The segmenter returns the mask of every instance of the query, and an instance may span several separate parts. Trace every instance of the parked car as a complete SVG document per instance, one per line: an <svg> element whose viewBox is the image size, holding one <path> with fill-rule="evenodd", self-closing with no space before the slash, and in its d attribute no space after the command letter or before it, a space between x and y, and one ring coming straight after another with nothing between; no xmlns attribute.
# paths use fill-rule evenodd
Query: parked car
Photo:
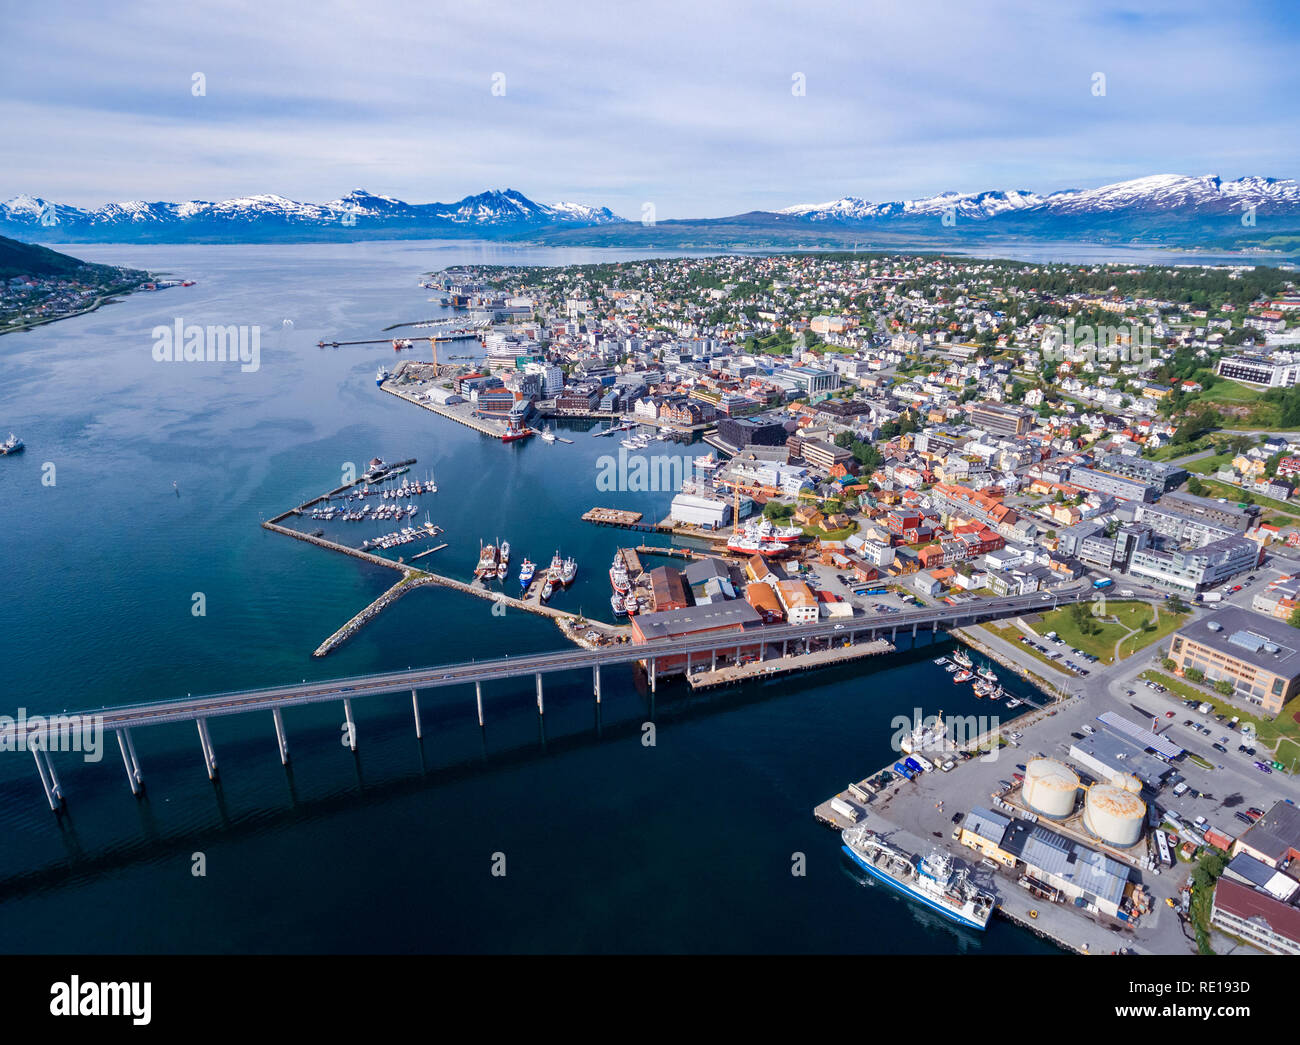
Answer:
<svg viewBox="0 0 1300 1045"><path fill-rule="evenodd" d="M1217 742L1212 745L1212 747L1222 753L1227 753L1227 748L1222 744Z"/></svg>
<svg viewBox="0 0 1300 1045"><path fill-rule="evenodd" d="M1258 770L1266 774L1271 774L1273 771L1272 767L1260 761L1255 761L1254 765Z"/></svg>

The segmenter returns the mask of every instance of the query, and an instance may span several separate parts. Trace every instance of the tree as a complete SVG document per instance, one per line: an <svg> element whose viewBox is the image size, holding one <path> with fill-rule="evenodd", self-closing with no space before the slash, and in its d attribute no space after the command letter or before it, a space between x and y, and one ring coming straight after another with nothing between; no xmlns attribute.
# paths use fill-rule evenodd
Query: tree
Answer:
<svg viewBox="0 0 1300 1045"><path fill-rule="evenodd" d="M1167 671L1174 671L1176 668L1176 662L1170 658L1167 657L1162 659L1161 664L1163 669Z"/></svg>
<svg viewBox="0 0 1300 1045"><path fill-rule="evenodd" d="M1189 680L1193 682L1199 683L1203 681L1205 677L1204 673L1201 669L1193 668L1186 668L1183 675Z"/></svg>
<svg viewBox="0 0 1300 1045"><path fill-rule="evenodd" d="M1231 696L1234 692L1234 686L1229 680L1219 680L1214 683L1214 689L1221 694L1227 696Z"/></svg>
<svg viewBox="0 0 1300 1045"><path fill-rule="evenodd" d="M1204 484L1197 476L1193 475L1189 479L1187 483L1187 492L1195 496L1204 496L1206 491Z"/></svg>
<svg viewBox="0 0 1300 1045"><path fill-rule="evenodd" d="M1288 622L1292 627L1300 628L1300 607L1297 607L1290 615Z"/></svg>
<svg viewBox="0 0 1300 1045"><path fill-rule="evenodd" d="M1165 606L1171 612L1177 614L1183 614L1189 612L1189 606L1177 595L1172 595Z"/></svg>

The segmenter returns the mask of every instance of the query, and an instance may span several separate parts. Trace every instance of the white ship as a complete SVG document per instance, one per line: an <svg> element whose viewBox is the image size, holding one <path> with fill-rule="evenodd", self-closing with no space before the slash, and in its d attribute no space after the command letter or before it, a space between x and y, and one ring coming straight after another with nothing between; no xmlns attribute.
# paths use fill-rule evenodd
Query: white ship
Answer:
<svg viewBox="0 0 1300 1045"><path fill-rule="evenodd" d="M996 896L978 889L970 880L965 870L957 867L952 857L940 850L934 850L926 858L919 860L890 845L864 825L856 825L842 831L843 850L872 877L951 920L978 930L984 930L997 904Z"/></svg>

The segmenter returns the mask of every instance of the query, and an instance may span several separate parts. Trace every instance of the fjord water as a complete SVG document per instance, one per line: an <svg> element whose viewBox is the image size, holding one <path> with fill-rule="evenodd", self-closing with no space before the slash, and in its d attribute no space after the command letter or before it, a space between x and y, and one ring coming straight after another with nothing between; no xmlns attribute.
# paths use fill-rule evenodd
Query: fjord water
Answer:
<svg viewBox="0 0 1300 1045"><path fill-rule="evenodd" d="M97 763L55 754L69 808L58 821L45 804L30 754L0 753L0 952L857 952L1048 951L1047 944L996 919L983 936L938 921L847 870L834 834L812 821L813 805L888 760L895 715L989 711L933 664L926 648L854 667L692 698L681 684L662 686L654 704L655 746L642 743L651 701L630 670L605 672L599 720L586 672L547 678L545 727L540 726L530 679L485 686L487 731L479 732L469 688L422 693L425 741L415 740L409 696L357 701L358 754L341 744L342 708L324 705L285 712L292 767L280 767L269 713L209 720L221 778L209 783L192 723L136 731L147 795L132 799L113 737ZM507 538L514 548L510 585L525 554L544 567L556 550L579 559L578 581L555 604L608 618L607 565L628 534L580 523L583 509L608 502L665 515L670 492L600 493L595 484L599 457L618 453L617 441L562 430L574 443L502 445L378 391L373 372L395 358L386 346L318 349L317 340L383 337L381 327L443 313L415 284L422 273L463 262L569 263L632 256L605 251L507 249L478 243L384 245L83 247L72 253L197 280L196 286L136 295L86 316L0 339L0 427L26 439L26 454L0 460L0 656L4 713L92 709L111 704L563 647L552 623L438 589L415 590L327 659L312 659L315 646L393 581L389 572L262 531L258 521L339 484L346 462L417 457L414 475L434 474L441 492L419 499L450 545L421 564L467 578L482 539ZM154 361L151 330L175 322L262 327L261 368ZM806 854L807 876L791 875L794 853ZM505 877L491 874L496 853L505 854Z"/></svg>

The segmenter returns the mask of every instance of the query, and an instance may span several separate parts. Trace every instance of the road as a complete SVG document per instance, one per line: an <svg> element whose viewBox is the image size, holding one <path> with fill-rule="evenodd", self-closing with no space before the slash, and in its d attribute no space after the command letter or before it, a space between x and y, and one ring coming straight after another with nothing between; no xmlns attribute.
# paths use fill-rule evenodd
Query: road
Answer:
<svg viewBox="0 0 1300 1045"><path fill-rule="evenodd" d="M1091 589L1084 582L1053 592L984 600L964 605L932 607L887 615L799 625L782 624L690 641L668 640L590 650L578 649L437 666L199 696L79 711L81 715L99 715L105 729L135 727L423 689L444 687L647 660L659 656L678 657L721 649L812 639L844 639L863 634L873 635L933 624L953 628L1087 599ZM0 724L0 741L12 742L21 727L15 722ZM32 728L28 717L27 734L41 730Z"/></svg>

